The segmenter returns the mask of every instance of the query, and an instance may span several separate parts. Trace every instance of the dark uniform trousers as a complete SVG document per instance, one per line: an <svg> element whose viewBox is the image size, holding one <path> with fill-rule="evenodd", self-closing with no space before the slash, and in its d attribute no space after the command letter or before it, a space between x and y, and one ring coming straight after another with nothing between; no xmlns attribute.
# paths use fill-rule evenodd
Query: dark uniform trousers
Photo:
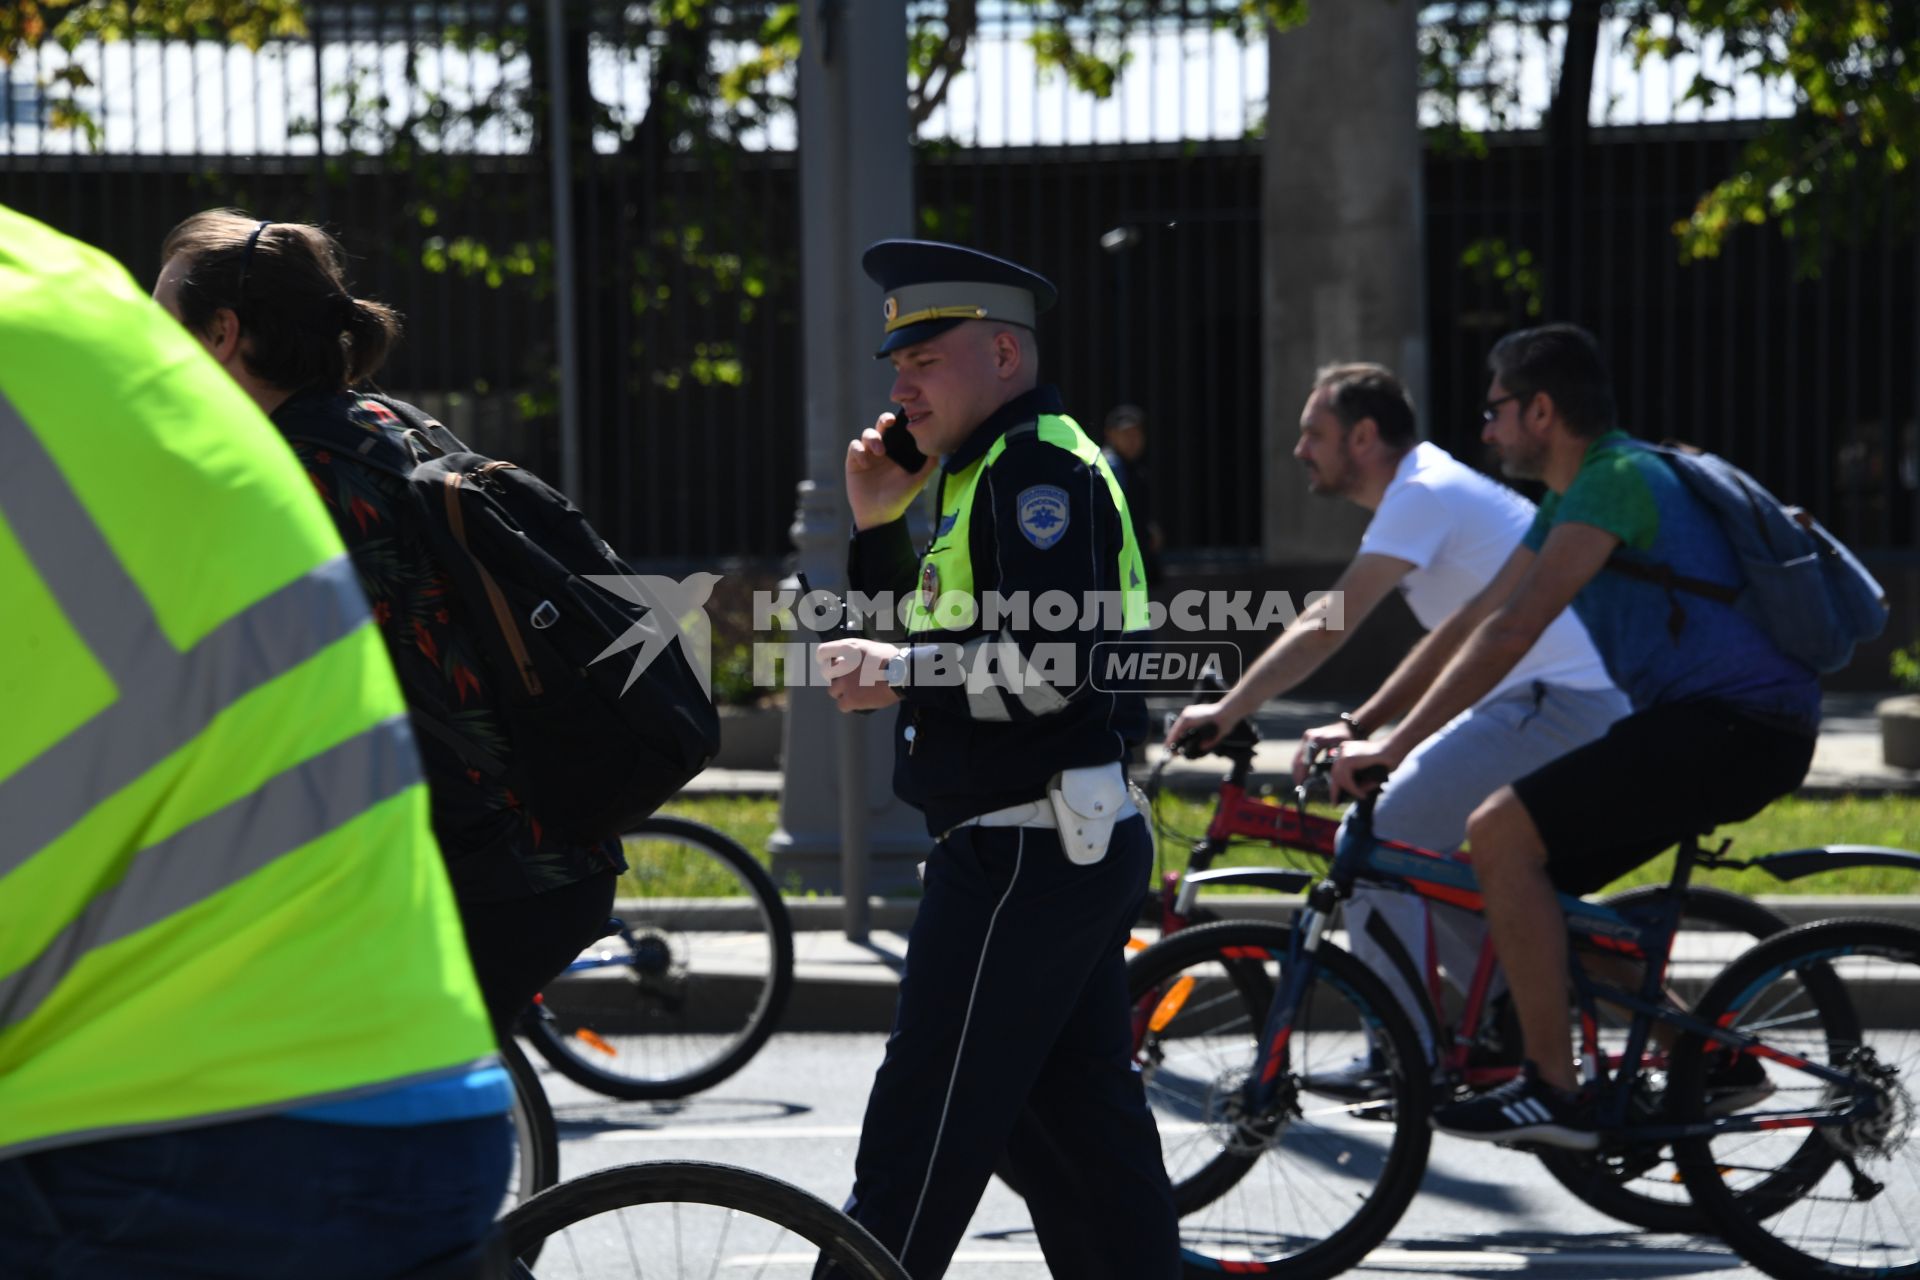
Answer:
<svg viewBox="0 0 1920 1280"><path fill-rule="evenodd" d="M899 1257L913 1280L935 1280L944 1274L1001 1155L1027 1201L1052 1276L1059 1280L1171 1280L1179 1274L1177 1223L1154 1124L1131 1058L1131 1023L1123 950L1151 865L1151 838L1143 816L1117 823L1107 856L1088 867L1069 863L1053 830L963 827L937 843L925 867L925 896L911 930L895 1025L868 1104L847 1211Z"/></svg>

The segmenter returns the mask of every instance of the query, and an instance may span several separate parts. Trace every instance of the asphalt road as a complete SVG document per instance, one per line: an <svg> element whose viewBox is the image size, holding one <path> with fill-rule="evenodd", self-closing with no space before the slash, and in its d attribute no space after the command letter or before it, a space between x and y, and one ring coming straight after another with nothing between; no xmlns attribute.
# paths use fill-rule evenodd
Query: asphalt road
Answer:
<svg viewBox="0 0 1920 1280"><path fill-rule="evenodd" d="M700 1159L742 1165L776 1175L838 1204L847 1191L866 1092L882 1052L883 1037L876 1034L781 1034L739 1075L707 1094L672 1104L622 1103L598 1097L543 1069L542 1077L559 1120L564 1178L612 1165L661 1159ZM1557 1277L1748 1280L1759 1275L1714 1240L1640 1234L1590 1210L1549 1179L1532 1157L1437 1135L1422 1191L1397 1229L1356 1274L1370 1276ZM949 1275L961 1280L1042 1280L1047 1274L1022 1201L996 1182L989 1187ZM745 1233L727 1235L709 1243L711 1256L686 1274L807 1276L809 1255L792 1241L762 1247Z"/></svg>

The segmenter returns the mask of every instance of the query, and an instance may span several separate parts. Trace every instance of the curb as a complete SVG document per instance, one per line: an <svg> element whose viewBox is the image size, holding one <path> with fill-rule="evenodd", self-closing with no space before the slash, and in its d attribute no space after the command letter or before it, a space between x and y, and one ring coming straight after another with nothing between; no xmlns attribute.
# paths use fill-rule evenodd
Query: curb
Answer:
<svg viewBox="0 0 1920 1280"><path fill-rule="evenodd" d="M907 931L917 903L874 898L871 905L874 935L865 946L837 939L823 946L807 946L805 934L837 932L842 908L841 900L820 898L789 902L801 955L796 964L794 989L779 1030L799 1032L886 1032L891 1029ZM1920 896L1803 896L1769 895L1756 899L1796 925L1845 916L1874 916L1920 928ZM1227 895L1200 899L1226 918L1286 922L1300 905L1292 899L1264 899L1248 895ZM1900 998L1895 1005L1920 1024L1920 998ZM807 958L807 951L836 953L836 959Z"/></svg>

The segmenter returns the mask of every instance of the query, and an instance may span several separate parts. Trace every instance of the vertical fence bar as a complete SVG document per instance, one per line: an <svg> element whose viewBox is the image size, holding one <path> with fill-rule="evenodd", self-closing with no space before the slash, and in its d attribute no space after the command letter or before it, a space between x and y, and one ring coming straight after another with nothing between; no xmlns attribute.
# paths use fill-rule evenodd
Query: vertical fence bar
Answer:
<svg viewBox="0 0 1920 1280"><path fill-rule="evenodd" d="M577 340L577 279L575 269L573 201L573 121L569 109L564 0L546 0L549 67L551 190L554 245L555 296L560 409L560 469L562 491L571 494L581 493L580 427Z"/></svg>
<svg viewBox="0 0 1920 1280"><path fill-rule="evenodd" d="M1902 460L1897 422L1893 345L1894 324L1893 301L1894 264L1892 227L1895 211L1891 186L1882 192L1879 226L1880 264L1874 278L1879 304L1877 330L1880 336L1878 365L1881 375L1877 389L1881 425L1880 438L1882 457L1877 498L1882 510L1876 538L1878 545L1894 546L1899 522L1898 495Z"/></svg>

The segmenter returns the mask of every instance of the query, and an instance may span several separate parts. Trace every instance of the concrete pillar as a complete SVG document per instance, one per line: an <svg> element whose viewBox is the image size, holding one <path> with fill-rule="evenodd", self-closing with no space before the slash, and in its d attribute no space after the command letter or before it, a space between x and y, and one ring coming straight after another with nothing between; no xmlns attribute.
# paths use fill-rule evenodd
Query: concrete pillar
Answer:
<svg viewBox="0 0 1920 1280"><path fill-rule="evenodd" d="M793 535L801 567L814 587L846 592L845 562L851 518L844 494L843 463L847 442L886 408L891 370L872 356L882 327L881 294L859 269L861 251L874 240L912 234L910 125L907 107L906 18L897 0L804 0L798 112L801 195L803 353L807 479L800 484ZM770 841L774 877L784 887L839 890L845 865L875 893L910 884L930 842L919 814L894 800L891 787L893 712L844 717L818 687L789 692L780 826ZM849 934L864 934L864 898L856 884Z"/></svg>
<svg viewBox="0 0 1920 1280"><path fill-rule="evenodd" d="M1262 549L1270 562L1342 562L1352 555L1368 514L1348 503L1308 496L1303 473L1289 455L1298 434L1298 417L1317 366L1335 361L1372 360L1391 366L1409 385L1424 423L1428 414L1422 154L1417 122L1417 0L1342 0L1314 6L1305 25L1270 36L1270 78L1263 192L1265 495Z"/></svg>

